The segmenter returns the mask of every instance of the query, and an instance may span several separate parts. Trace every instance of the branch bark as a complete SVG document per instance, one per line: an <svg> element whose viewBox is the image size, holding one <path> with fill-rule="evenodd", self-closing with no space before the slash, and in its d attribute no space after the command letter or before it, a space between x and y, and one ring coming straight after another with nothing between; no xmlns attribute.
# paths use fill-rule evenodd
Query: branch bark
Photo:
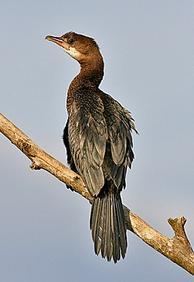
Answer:
<svg viewBox="0 0 194 282"><path fill-rule="evenodd" d="M153 228L137 215L133 213L126 207L124 207L127 229L135 234L147 244L184 269L193 275L194 275L194 253L186 234L184 227L187 220L183 217L172 219L170 218L168 221L174 232L174 236L170 239ZM72 187L74 191L78 193L91 202L92 198L80 176L65 166L60 162L47 153L38 146L25 134L10 121L0 113L0 132L5 136L32 161L31 168L34 169L43 169L47 171L64 183Z"/></svg>

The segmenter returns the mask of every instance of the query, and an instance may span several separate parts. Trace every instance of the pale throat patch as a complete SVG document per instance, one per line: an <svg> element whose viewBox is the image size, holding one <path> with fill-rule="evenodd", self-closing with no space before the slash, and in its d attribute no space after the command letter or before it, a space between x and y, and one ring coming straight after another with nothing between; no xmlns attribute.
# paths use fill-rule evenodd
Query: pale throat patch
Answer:
<svg viewBox="0 0 194 282"><path fill-rule="evenodd" d="M66 49L65 48L65 52L69 54L69 55L75 59L79 59L81 55L82 54L73 47L70 47L68 50Z"/></svg>

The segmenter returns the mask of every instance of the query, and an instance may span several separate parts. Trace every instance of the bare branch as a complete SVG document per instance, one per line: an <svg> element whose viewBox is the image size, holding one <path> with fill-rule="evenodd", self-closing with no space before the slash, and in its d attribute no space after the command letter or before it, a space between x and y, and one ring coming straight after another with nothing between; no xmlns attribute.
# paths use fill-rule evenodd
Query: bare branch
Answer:
<svg viewBox="0 0 194 282"><path fill-rule="evenodd" d="M12 123L1 114L0 115L0 132L4 135L16 146L32 161L31 168L34 169L43 169L47 171L56 177L61 181L73 187L76 192L77 192L90 201L92 198L84 184L80 176L68 168L48 154L34 143L31 139Z"/></svg>
<svg viewBox="0 0 194 282"><path fill-rule="evenodd" d="M163 235L154 229L138 216L130 211L127 207L124 207L127 228L139 237L147 244L190 273L194 275L194 253L187 237L184 227L187 220L183 217L168 220L175 234L171 239ZM32 161L31 168L34 169L43 169L47 171L64 183L72 187L74 191L78 193L91 202L92 198L80 176L65 166L60 162L52 157L39 147L26 135L12 123L1 114L0 115L0 132L4 135L15 145Z"/></svg>

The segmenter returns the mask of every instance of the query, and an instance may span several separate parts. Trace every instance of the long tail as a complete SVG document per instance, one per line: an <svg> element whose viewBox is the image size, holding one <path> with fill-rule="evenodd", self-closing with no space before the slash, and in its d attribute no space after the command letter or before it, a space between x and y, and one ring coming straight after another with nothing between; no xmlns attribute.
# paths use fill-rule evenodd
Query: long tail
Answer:
<svg viewBox="0 0 194 282"><path fill-rule="evenodd" d="M125 223L124 212L121 200L120 193L116 192L112 189L106 191L95 198L92 205L90 221L90 227L92 231L92 236L94 243L94 250L97 255L101 252L102 257L108 259L106 260L110 261L112 257L115 263L119 260L121 256L124 258L126 253L127 245L126 228Z"/></svg>

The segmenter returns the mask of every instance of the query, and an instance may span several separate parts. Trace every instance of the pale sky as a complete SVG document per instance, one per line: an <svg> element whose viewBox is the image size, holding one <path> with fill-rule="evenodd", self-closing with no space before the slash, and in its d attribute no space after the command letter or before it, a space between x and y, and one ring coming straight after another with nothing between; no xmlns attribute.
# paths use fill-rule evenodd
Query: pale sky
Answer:
<svg viewBox="0 0 194 282"><path fill-rule="evenodd" d="M126 190L122 193L123 203L162 233L169 236L174 235L167 222L167 218L184 215L187 219L186 229L190 240L194 247L194 191L193 187L194 179L194 90L193 76L194 20L193 1L170 0L125 1L121 0L116 3L109 1L42 1L7 0L0 3L0 25L1 43L0 47L1 105L1 112L25 132L38 144L62 162L66 163L66 157L62 139L62 133L67 117L65 106L66 93L69 84L79 69L79 65L56 46L44 40L46 34L60 35L69 31L73 31L94 37L99 45L105 61L105 75L101 88L111 95L133 113L140 136L134 136L135 159L131 171L128 171ZM43 171L30 171L30 161L4 137L0 135L0 174L1 178L0 193L0 282L39 282L90 281L94 282L105 281L118 282L192 281L192 277L183 270L149 247L133 234L128 231L128 249L126 258L115 265L95 255L89 227L90 204L78 195L70 191L55 178Z"/></svg>

